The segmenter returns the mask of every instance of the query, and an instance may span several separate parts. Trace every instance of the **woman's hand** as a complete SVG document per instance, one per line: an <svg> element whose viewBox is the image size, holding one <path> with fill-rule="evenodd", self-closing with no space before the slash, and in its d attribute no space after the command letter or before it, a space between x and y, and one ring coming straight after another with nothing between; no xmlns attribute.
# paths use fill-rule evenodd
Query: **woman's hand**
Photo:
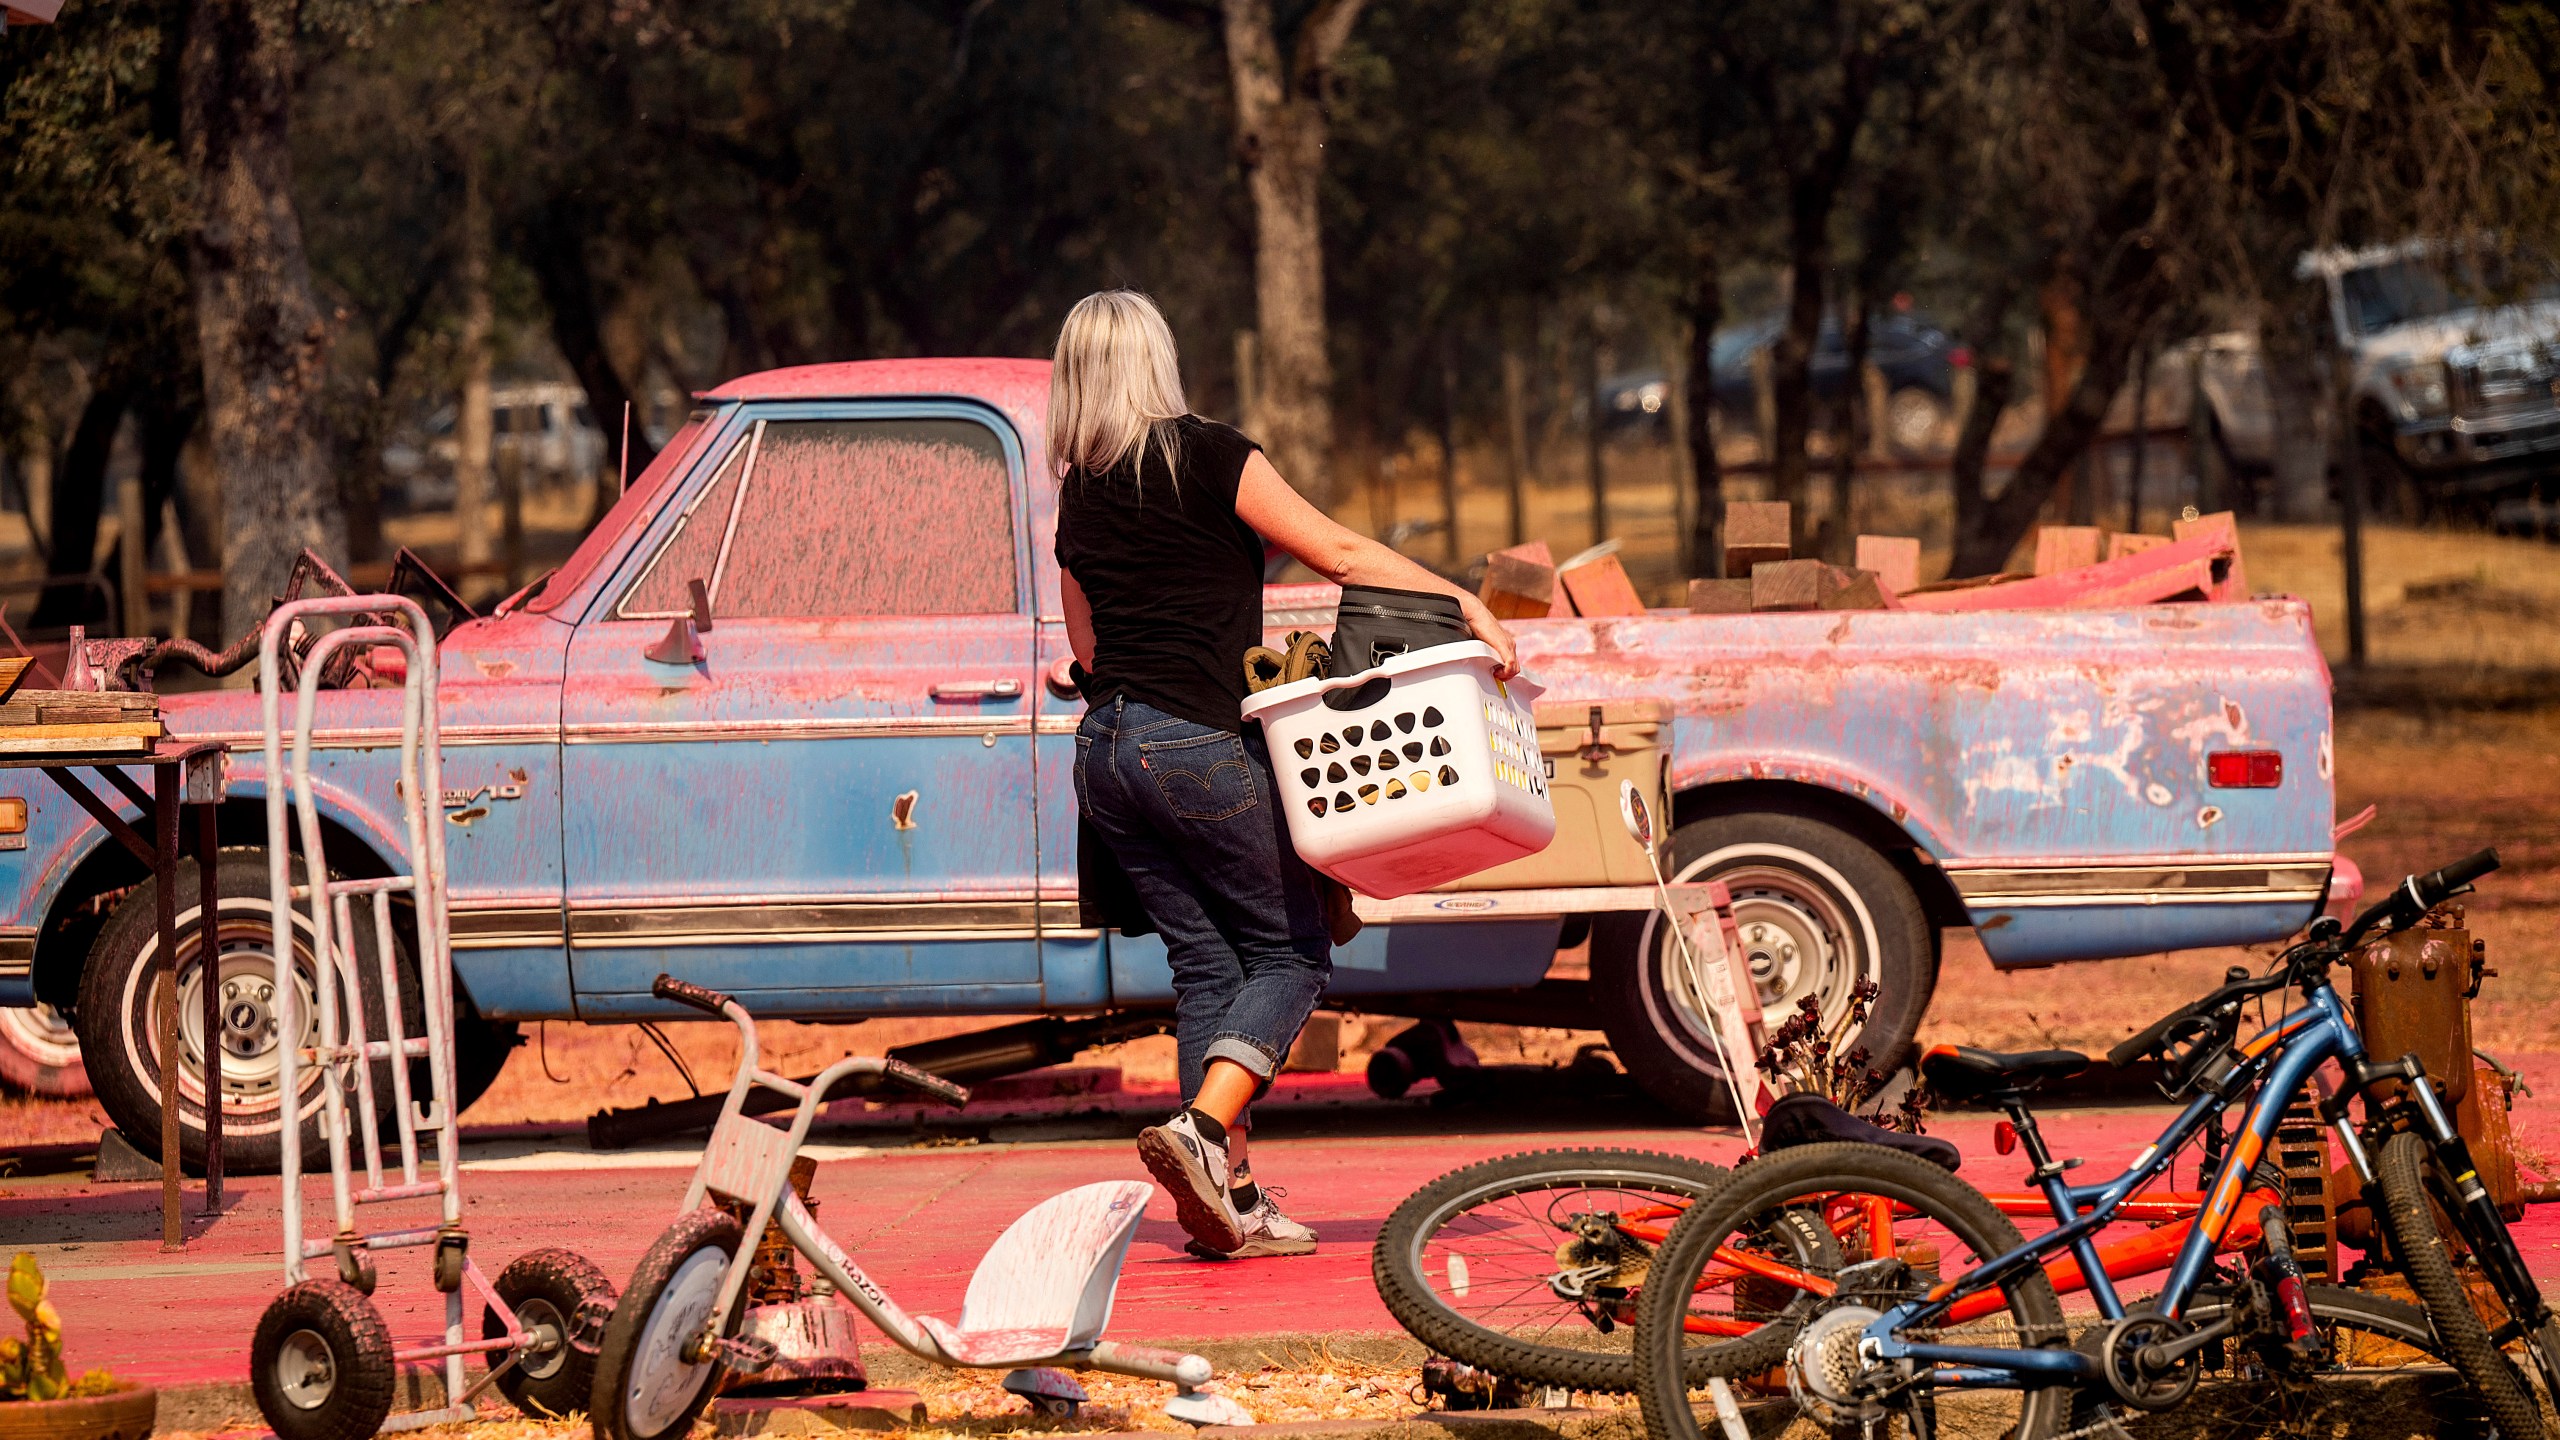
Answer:
<svg viewBox="0 0 2560 1440"><path fill-rule="evenodd" d="M1507 680L1519 674L1515 640L1511 633L1478 597L1461 593L1459 597L1464 615L1475 637L1493 649L1497 658L1496 679Z"/></svg>

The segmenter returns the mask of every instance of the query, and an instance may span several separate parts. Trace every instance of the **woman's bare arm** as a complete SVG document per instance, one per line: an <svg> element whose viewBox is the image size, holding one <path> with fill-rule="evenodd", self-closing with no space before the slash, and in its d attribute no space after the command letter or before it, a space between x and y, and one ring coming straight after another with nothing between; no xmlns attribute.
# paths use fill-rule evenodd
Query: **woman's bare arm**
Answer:
<svg viewBox="0 0 2560 1440"><path fill-rule="evenodd" d="M1238 490L1236 513L1253 529L1329 581L1445 594L1458 598L1472 632L1497 653L1500 678L1511 678L1518 670L1514 637L1476 596L1454 586L1412 560L1333 521L1292 489L1260 451L1249 456Z"/></svg>
<svg viewBox="0 0 2560 1440"><path fill-rule="evenodd" d="M1064 618L1072 652L1077 662L1089 672L1093 664L1094 638L1089 602L1072 572L1061 566L1060 572Z"/></svg>

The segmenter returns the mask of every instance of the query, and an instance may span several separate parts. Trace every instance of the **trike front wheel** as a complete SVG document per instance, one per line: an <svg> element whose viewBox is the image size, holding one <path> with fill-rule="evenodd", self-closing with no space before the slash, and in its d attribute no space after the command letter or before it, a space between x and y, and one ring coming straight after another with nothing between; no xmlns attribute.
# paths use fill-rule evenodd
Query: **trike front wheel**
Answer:
<svg viewBox="0 0 2560 1440"><path fill-rule="evenodd" d="M593 1420L598 1440L682 1440L711 1396L722 1370L718 1355L690 1361L684 1352L709 1327L726 1272L742 1241L741 1225L726 1212L705 1208L679 1219L652 1245L614 1309L596 1359ZM735 1326L735 1312L720 1325L723 1334Z"/></svg>

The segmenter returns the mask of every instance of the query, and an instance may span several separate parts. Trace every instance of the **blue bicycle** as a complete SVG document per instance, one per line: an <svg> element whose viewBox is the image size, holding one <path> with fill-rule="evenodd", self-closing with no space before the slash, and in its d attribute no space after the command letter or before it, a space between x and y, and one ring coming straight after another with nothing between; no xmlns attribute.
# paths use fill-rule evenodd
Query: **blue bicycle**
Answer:
<svg viewBox="0 0 2560 1440"><path fill-rule="evenodd" d="M1942 1045L1923 1057L1922 1072L1942 1097L1983 1099L2003 1109L2058 1226L2029 1243L1982 1193L1928 1160L1872 1143L1790 1147L1739 1168L1717 1193L1690 1206L1654 1257L1637 1316L1638 1389L1653 1440L1702 1440L1690 1392L1714 1379L1743 1379L1782 1364L1789 1389L1808 1416L1838 1433L2013 1437L2026 1440L2113 1434L2116 1408L2159 1412L2187 1401L2205 1370L2236 1350L2271 1372L2316 1376L2338 1363L2307 1296L2280 1205L2235 1215L2282 1116L2332 1061L2346 1081L2318 1105L2372 1202L2390 1257L2424 1305L2435 1353L2453 1366L2504 1440L2540 1440L2541 1408L2507 1347L2521 1348L2560 1397L2560 1331L2446 1109L2415 1058L2370 1060L2328 973L2360 944L2412 924L2498 865L2490 849L2402 885L2347 926L2323 916L2266 976L2237 979L2159 1021L2109 1055L2119 1066L2157 1055L2184 1109L2123 1173L2097 1184L2073 1184L2040 1135L2025 1092L2088 1064L2076 1051L2006 1054ZM1868 1225L1831 1274L1809 1278L1811 1300L1745 1336L1700 1346L1689 1312L1718 1285L1717 1249L1782 1212L1835 1214L1862 1209L1892 1221ZM2184 1149L2238 1110L2244 1118L2213 1158L2205 1205L2156 1295L2129 1305L2107 1277L2097 1239ZM2262 1227L2256 1261L2235 1275L2213 1259L2226 1231L2241 1217ZM2246 1041L2239 1039L2245 1004L2292 987L2305 1003ZM2085 1275L2097 1321L2067 1324L2052 1278ZM2450 1246L2474 1258L2498 1305L2470 1304ZM2362 1096L2363 1123L2347 1114Z"/></svg>

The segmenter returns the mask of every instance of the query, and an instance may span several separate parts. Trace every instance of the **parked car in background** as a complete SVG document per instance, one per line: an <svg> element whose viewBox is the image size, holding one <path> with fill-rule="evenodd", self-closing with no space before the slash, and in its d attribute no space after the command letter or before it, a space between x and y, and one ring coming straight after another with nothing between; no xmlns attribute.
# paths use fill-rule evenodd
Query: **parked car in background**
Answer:
<svg viewBox="0 0 2560 1440"><path fill-rule="evenodd" d="M1088 928L1078 910L1072 755L1084 702L1063 677L1069 651L1052 543L1057 487L1044 455L1048 365L1024 360L901 359L777 370L720 385L558 570L497 613L455 624L440 647L444 795L459 1009L457 1092L467 1101L493 1080L521 1021L683 1019L650 985L662 970L739 995L764 1017L847 1021L886 1014L1081 1015L1168 1007L1173 987L1162 940ZM1971 925L2002 968L2281 939L2316 913L2333 869L2329 679L2300 601L2273 599L2121 610L1630 615L1514 621L1522 659L1557 706L1588 705L1593 730L1553 764L1622 743L1602 707L1640 700L1670 716L1668 866L1674 877L1725 882L1764 1006L1813 1005L1841 1026L1861 985L1880 987L1858 1039L1888 1068L1910 1052L1935 981L1942 928ZM1604 1029L1628 1074L1665 1103L1703 1118L1724 1103L1708 1016L1664 932L1645 912L1509 912L1480 890L1431 898L1429 917L1374 924L1336 952L1330 1003L1381 1015ZM145 1149L160 1135L149 1000L157 967L152 882L89 815L25 772L4 773L0 796L26 804L24 849L0 849L0 1006L71 1006L102 1106ZM189 902L177 917L180 1014L194 1016L209 983L221 997L229 1152L244 1165L275 1162L286 1108L274 1088L280 1035L269 936L258 696L224 689L162 697L171 733L231 741L214 944ZM330 864L352 877L406 870L396 780L399 693L353 687L319 695L314 782ZM1266 590L1266 629L1329 628L1337 592L1307 584ZM2238 750L2282 758L2241 789L2214 757ZM181 1089L182 1134L200 1148L199 1098ZM181 1031L182 1063L194 1071L205 1037ZM1555 963L1589 940L1587 971ZM308 955L287 969L319 984Z"/></svg>
<svg viewBox="0 0 2560 1440"><path fill-rule="evenodd" d="M496 387L492 393L492 465L520 465L529 480L592 476L603 466L610 451L606 436L596 421L581 386L564 382L539 382ZM446 405L432 413L415 434L386 446L382 457L385 473L401 484L409 510L431 509L451 505L454 497L453 471L458 455L456 406ZM664 440L666 432L641 414L632 422L655 442Z"/></svg>
<svg viewBox="0 0 2560 1440"><path fill-rule="evenodd" d="M2488 516L2505 500L2546 492L2560 473L2560 285L2518 285L2494 256L2421 239L2371 247L2307 252L2296 274L2323 287L2324 321L2353 365L2351 400L2367 493L2384 512L2410 518L2450 508ZM2261 346L2252 333L2230 332L2187 342L2204 361L2197 389L2223 456L2246 470L2273 466L2278 436Z"/></svg>
<svg viewBox="0 0 2560 1440"><path fill-rule="evenodd" d="M1917 456L1941 451L1949 443L1955 372L1970 363L1969 352L1925 319L1915 315L1888 312L1871 320L1869 361L1883 377L1886 393L1881 433L1894 454ZM1754 357L1774 344L1783 321L1771 318L1718 332L1713 348L1714 382L1720 425L1748 432L1756 426ZM1603 383L1609 429L1623 433L1667 423L1669 379L1660 370L1636 371ZM1835 316L1824 321L1811 364L1811 382L1818 405L1835 405L1857 380L1851 375L1845 334Z"/></svg>

